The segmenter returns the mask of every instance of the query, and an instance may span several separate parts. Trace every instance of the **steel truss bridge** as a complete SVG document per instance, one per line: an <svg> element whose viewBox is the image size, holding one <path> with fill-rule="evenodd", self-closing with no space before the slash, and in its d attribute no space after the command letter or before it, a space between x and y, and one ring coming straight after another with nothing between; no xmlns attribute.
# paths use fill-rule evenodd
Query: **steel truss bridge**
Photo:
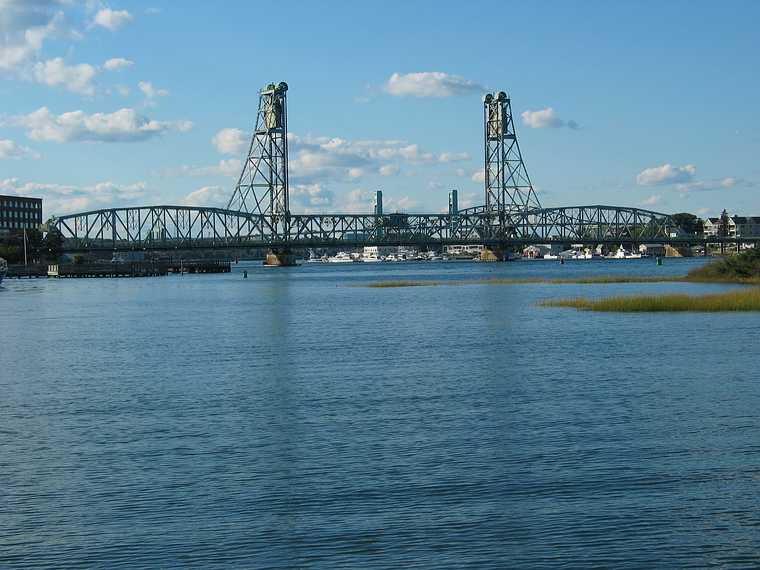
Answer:
<svg viewBox="0 0 760 570"><path fill-rule="evenodd" d="M640 209L598 205L530 210L510 217L507 224L482 209L465 210L457 214L377 214L355 215L331 214L291 215L278 227L274 227L269 216L225 209L183 206L151 206L97 210L58 218L55 225L64 234L66 251L172 250L224 248L306 248L375 245L403 245L432 246L462 244L480 244L497 247L537 244L571 244L670 243L687 242L690 238L674 235L679 231L668 215Z"/></svg>
<svg viewBox="0 0 760 570"><path fill-rule="evenodd" d="M179 250L223 248L266 248L274 252L287 252L295 248L348 247L367 245L412 245L427 247L460 244L480 244L496 249L535 244L687 243L696 239L685 235L669 215L636 208L598 205L551 208L541 207L525 166L515 132L510 99L503 91L483 98L484 152L484 205L462 210L458 209L456 191L450 193L448 214L383 213L381 192L377 192L373 214L292 214L289 208L287 116L287 83L266 85L259 93L259 105L249 151L240 176L226 208L164 205L104 209L58 217L53 226L63 235L65 251Z"/></svg>

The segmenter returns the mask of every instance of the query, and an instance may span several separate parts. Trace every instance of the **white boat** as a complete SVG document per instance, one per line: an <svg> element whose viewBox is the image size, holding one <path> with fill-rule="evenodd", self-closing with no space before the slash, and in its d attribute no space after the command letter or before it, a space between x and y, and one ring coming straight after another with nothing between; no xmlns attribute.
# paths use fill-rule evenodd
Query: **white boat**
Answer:
<svg viewBox="0 0 760 570"><path fill-rule="evenodd" d="M363 262L372 263L378 263L383 261L383 258L379 254L379 248L376 246L365 246L362 253L360 260Z"/></svg>
<svg viewBox="0 0 760 570"><path fill-rule="evenodd" d="M612 259L639 259L642 257L641 253L635 253L626 251L622 246L615 252L613 256L607 256Z"/></svg>
<svg viewBox="0 0 760 570"><path fill-rule="evenodd" d="M338 252L335 256L329 257L327 261L330 263L353 263L354 261L351 255L345 252Z"/></svg>
<svg viewBox="0 0 760 570"><path fill-rule="evenodd" d="M8 267L7 262L4 258L0 258L0 285L1 285L4 278L6 276Z"/></svg>
<svg viewBox="0 0 760 570"><path fill-rule="evenodd" d="M589 260L593 258L592 252L586 251L582 251L573 249L571 250L566 250L557 255L567 260Z"/></svg>
<svg viewBox="0 0 760 570"><path fill-rule="evenodd" d="M550 253L546 253L545 255L544 253L543 259L550 260L555 260L559 259L559 256L558 255L554 255Z"/></svg>
<svg viewBox="0 0 760 570"><path fill-rule="evenodd" d="M327 262L327 256L318 257L314 251L313 250L309 250L309 255L307 259L306 258L305 263L323 263Z"/></svg>

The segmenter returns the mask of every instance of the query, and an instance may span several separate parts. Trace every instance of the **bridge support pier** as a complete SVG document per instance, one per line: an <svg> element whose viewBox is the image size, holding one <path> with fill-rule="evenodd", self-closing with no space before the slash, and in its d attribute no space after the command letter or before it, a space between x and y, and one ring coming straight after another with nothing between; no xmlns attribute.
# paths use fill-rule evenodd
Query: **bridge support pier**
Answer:
<svg viewBox="0 0 760 570"><path fill-rule="evenodd" d="M508 255L503 249L495 247L488 247L490 248L485 248L481 251L480 258L480 262L494 262L505 261Z"/></svg>
<svg viewBox="0 0 760 570"><path fill-rule="evenodd" d="M264 262L265 267L266 266L289 267L297 265L295 255L288 249L275 249L269 251Z"/></svg>

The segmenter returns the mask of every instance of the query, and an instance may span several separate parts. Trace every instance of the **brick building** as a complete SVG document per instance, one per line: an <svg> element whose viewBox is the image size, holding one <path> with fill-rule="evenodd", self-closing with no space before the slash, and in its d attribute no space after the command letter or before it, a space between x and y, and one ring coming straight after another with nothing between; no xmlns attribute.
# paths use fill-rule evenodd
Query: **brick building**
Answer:
<svg viewBox="0 0 760 570"><path fill-rule="evenodd" d="M42 199L26 197L0 195L0 232L5 234L18 232L24 229L37 229L42 222Z"/></svg>

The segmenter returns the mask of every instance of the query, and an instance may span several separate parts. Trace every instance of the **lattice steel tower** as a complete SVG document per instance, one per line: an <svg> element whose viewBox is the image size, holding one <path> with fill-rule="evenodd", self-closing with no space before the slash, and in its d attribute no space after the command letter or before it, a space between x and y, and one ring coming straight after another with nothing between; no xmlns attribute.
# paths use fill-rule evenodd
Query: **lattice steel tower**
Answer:
<svg viewBox="0 0 760 570"><path fill-rule="evenodd" d="M287 84L283 81L277 85L271 83L259 92L259 103L255 126L248 154L235 189L229 201L227 209L268 216L273 229L278 233L285 229L289 215L288 160L287 131Z"/></svg>
<svg viewBox="0 0 760 570"><path fill-rule="evenodd" d="M524 164L515 132L510 99L504 91L496 94L487 94L484 99L485 176L485 206L487 211L496 211L500 213L513 213L541 207Z"/></svg>

